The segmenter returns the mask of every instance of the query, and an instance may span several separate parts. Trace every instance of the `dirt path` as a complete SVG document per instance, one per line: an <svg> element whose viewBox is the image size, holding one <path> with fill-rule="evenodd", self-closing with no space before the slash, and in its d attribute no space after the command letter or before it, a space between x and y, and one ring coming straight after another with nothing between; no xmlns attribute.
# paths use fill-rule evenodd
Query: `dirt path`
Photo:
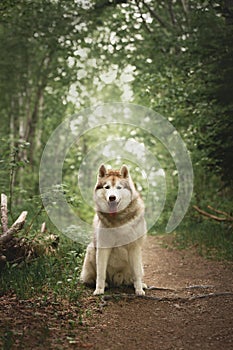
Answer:
<svg viewBox="0 0 233 350"><path fill-rule="evenodd" d="M163 350L182 349L187 350L199 349L228 350L233 349L233 295L217 295L223 292L233 292L233 264L227 264L205 260L197 255L192 251L182 251L162 248L163 238L148 237L147 243L144 251L145 273L145 282L151 286L173 289L176 291L163 291L155 290L147 291L146 295L152 299L123 299L117 302L109 301L87 337L87 342L94 344L94 349L106 350L111 349L156 349ZM198 297L212 293L216 295L202 298ZM184 290L181 289L190 286L201 286ZM153 299L160 296L164 301ZM193 297L193 300L186 300Z"/></svg>
<svg viewBox="0 0 233 350"><path fill-rule="evenodd" d="M2 349L31 349L35 350L48 349L82 349L87 348L100 350L119 349L129 349L188 350L199 349L228 350L233 349L233 263L224 263L208 261L200 257L192 250L181 251L163 248L164 238L148 237L144 251L145 273L145 281L148 285L164 288L163 290L146 290L146 298L132 297L133 290L110 290L109 295L122 294L116 298L111 298L104 304L97 298L92 296L92 291L88 290L81 306L90 310L84 320L79 322L79 315L80 305L58 304L53 303L48 300L44 304L40 301L19 301L12 295L0 297L0 328L4 333L2 343Z"/></svg>

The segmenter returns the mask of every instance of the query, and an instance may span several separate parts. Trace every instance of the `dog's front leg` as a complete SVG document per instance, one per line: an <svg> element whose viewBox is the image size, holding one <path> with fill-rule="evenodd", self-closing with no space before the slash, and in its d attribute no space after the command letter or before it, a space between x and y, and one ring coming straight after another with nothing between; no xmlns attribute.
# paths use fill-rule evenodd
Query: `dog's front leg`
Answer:
<svg viewBox="0 0 233 350"><path fill-rule="evenodd" d="M142 282L143 270L142 264L141 249L142 248L138 247L137 248L130 252L129 259L130 264L133 277L135 291L136 295L145 295L145 293L143 290L143 286L144 286Z"/></svg>
<svg viewBox="0 0 233 350"><path fill-rule="evenodd" d="M96 283L96 288L94 292L94 296L95 295L105 294L104 293L105 284L107 267L109 257L111 252L111 248L97 248L96 253L96 268L97 272Z"/></svg>

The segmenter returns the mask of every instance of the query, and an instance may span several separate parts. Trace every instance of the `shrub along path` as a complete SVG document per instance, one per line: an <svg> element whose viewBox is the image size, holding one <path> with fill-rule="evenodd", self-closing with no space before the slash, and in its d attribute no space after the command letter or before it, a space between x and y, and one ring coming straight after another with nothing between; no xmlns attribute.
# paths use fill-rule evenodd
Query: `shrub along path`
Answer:
<svg viewBox="0 0 233 350"><path fill-rule="evenodd" d="M141 348L148 349L170 350L175 349L229 350L233 348L233 263L210 261L198 256L193 249L178 251L169 244L167 248L162 247L168 243L168 238L149 236L144 251L145 275L145 282L151 286L156 286L156 289L147 290L145 298L131 296L134 290L109 290L107 298L92 297L92 290L85 291L83 300L78 303L71 304L65 301L55 303L52 298L22 301L10 294L2 296L0 302L0 327L2 335L2 349L80 349L84 348L97 349L120 349L125 348L132 350Z"/></svg>

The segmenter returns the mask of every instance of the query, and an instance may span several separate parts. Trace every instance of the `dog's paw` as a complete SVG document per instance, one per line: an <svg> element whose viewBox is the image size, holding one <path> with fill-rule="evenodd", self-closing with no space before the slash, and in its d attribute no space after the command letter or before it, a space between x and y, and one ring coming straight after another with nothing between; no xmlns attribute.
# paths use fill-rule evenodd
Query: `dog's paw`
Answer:
<svg viewBox="0 0 233 350"><path fill-rule="evenodd" d="M104 289L102 288L96 288L96 289L93 294L94 295L100 295L104 294Z"/></svg>
<svg viewBox="0 0 233 350"><path fill-rule="evenodd" d="M144 296L145 294L145 293L142 289L140 290L136 290L135 293L137 296Z"/></svg>

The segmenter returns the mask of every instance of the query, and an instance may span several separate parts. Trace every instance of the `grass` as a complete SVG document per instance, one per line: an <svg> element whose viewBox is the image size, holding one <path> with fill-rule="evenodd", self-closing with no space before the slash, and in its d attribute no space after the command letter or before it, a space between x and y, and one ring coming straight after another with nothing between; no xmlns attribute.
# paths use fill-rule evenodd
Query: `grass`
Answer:
<svg viewBox="0 0 233 350"><path fill-rule="evenodd" d="M218 223L208 220L204 220L200 222L194 221L190 221L184 220L183 222L176 231L175 237L175 244L180 248L186 248L191 246L195 246L199 254L208 258L219 260L226 260L233 261L233 233L232 228L226 226L226 224Z"/></svg>
<svg viewBox="0 0 233 350"><path fill-rule="evenodd" d="M81 288L77 288L83 257L83 248L78 244L68 240L61 238L59 246L61 246L54 255L43 255L29 262L23 262L19 264L7 265L1 271L0 280L1 290L1 294L10 291L14 293L19 297L23 299L26 299L36 295L37 296L42 294L44 299L46 299L48 295L52 293L55 300L60 297L68 299L70 301L78 300L81 292Z"/></svg>
<svg viewBox="0 0 233 350"><path fill-rule="evenodd" d="M34 348L35 342L46 348L51 341L51 337L57 334L56 342L59 344L57 348L63 348L64 343L75 344L76 342L77 333L73 332L79 325L83 325L83 314L87 314L85 308L82 303L84 292L84 288L79 282L79 277L83 260L84 250L81 245L65 238L60 236L59 247L54 254L46 255L41 256L29 262L22 262L18 264L9 264L0 270L0 296L3 295L1 306L11 307L12 313L3 318L3 326L0 333L0 348L5 349L11 349L17 344L20 349L25 347L25 341L30 348ZM28 302L24 303L17 302L16 311L14 314L15 298L10 306L12 293L19 299ZM9 299L4 297L4 293L9 294ZM28 312L23 312L25 307ZM22 310L22 317L19 315Z"/></svg>

